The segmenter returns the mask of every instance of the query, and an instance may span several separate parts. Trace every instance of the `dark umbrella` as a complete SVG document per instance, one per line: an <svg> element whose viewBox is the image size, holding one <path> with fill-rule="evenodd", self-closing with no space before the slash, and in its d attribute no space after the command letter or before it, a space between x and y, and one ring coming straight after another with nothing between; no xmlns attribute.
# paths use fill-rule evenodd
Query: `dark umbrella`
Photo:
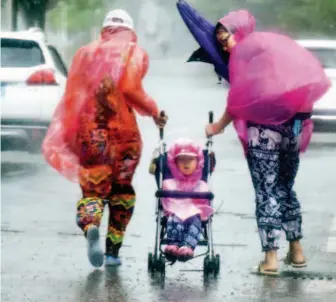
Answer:
<svg viewBox="0 0 336 302"><path fill-rule="evenodd" d="M214 64L214 62L211 57L203 48L200 48L195 51L194 51L187 61L188 62L201 62L205 63Z"/></svg>
<svg viewBox="0 0 336 302"><path fill-rule="evenodd" d="M184 0L179 0L177 3L177 7L181 16L187 27L198 43L201 47L192 54L188 61L188 62L192 62L196 61L208 63L213 64L217 73L228 81L228 66L224 61L220 50L214 36L215 29L215 25L212 24L204 18L193 8Z"/></svg>

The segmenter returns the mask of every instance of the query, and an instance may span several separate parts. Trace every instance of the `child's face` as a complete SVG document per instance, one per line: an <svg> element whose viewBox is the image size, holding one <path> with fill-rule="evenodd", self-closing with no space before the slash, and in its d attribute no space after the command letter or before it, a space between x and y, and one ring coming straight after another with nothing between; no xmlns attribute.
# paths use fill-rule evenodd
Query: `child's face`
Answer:
<svg viewBox="0 0 336 302"><path fill-rule="evenodd" d="M188 176L192 174L193 174L197 167L198 163L198 162L197 158L192 156L186 155L180 155L182 156L178 156L176 160L176 164L178 169L183 175Z"/></svg>

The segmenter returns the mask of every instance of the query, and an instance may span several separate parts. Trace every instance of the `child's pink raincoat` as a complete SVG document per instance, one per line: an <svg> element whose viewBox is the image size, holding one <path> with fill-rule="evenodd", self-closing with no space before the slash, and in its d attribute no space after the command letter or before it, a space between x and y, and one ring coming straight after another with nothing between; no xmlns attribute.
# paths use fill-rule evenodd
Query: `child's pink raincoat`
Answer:
<svg viewBox="0 0 336 302"><path fill-rule="evenodd" d="M201 180L204 163L204 157L202 148L189 139L178 139L171 147L168 152L168 165L174 178L163 181L163 189L166 190L182 191L187 192L209 192L208 184ZM183 221L195 215L199 214L202 220L207 220L214 210L209 205L209 201L202 199L194 199L188 198L182 199L164 198L162 202L163 208L167 214L174 214ZM184 176L178 169L176 162L176 155L182 151L185 152L197 153L198 163L197 168L193 174L189 176Z"/></svg>
<svg viewBox="0 0 336 302"><path fill-rule="evenodd" d="M254 32L255 24L255 19L249 12L243 10L233 12L222 18L219 22L232 32L237 43L230 53L229 71L230 85L228 100L228 112L234 119L234 125L245 148L247 144L247 132L246 121L262 124L270 124L275 125L283 123L294 117L297 112L307 113L312 112L313 106L327 91L330 87L331 83L327 77L319 61L308 51L291 39L283 35L264 32ZM313 124L309 119L303 122L303 131L301 135L300 151L305 151L309 143L313 128Z"/></svg>

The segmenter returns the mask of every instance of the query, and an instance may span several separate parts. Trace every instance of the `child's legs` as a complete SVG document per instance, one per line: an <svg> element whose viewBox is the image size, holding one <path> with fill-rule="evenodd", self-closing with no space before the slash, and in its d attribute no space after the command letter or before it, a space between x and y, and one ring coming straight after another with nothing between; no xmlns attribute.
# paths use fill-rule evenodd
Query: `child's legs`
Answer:
<svg viewBox="0 0 336 302"><path fill-rule="evenodd" d="M109 199L109 221L108 230L106 238L106 255L111 255L117 257L125 235L126 228L130 221L133 213L136 197L135 192L131 184L126 185L114 184L112 186L112 193Z"/></svg>
<svg viewBox="0 0 336 302"><path fill-rule="evenodd" d="M202 230L202 226L201 219L199 215L196 215L189 218L185 221L184 222L184 230L183 245L186 246L190 247L194 250L196 247L198 243L201 238Z"/></svg>
<svg viewBox="0 0 336 302"><path fill-rule="evenodd" d="M184 230L184 226L183 221L176 216L171 214L168 218L167 223L167 236L168 244L170 245L174 245L181 246L182 243L184 238L184 233L183 235Z"/></svg>

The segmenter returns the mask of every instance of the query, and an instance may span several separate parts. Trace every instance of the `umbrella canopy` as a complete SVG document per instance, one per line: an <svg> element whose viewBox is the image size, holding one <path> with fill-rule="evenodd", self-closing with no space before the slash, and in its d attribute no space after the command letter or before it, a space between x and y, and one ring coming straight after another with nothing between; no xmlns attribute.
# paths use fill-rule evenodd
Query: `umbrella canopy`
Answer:
<svg viewBox="0 0 336 302"><path fill-rule="evenodd" d="M189 59L188 62L199 61L212 64L214 65L216 72L228 81L229 81L228 68L228 63L224 61L221 51L215 38L215 25L208 21L203 17L193 8L184 0L179 0L177 3L177 7L180 14L187 27L201 48L195 51Z"/></svg>

